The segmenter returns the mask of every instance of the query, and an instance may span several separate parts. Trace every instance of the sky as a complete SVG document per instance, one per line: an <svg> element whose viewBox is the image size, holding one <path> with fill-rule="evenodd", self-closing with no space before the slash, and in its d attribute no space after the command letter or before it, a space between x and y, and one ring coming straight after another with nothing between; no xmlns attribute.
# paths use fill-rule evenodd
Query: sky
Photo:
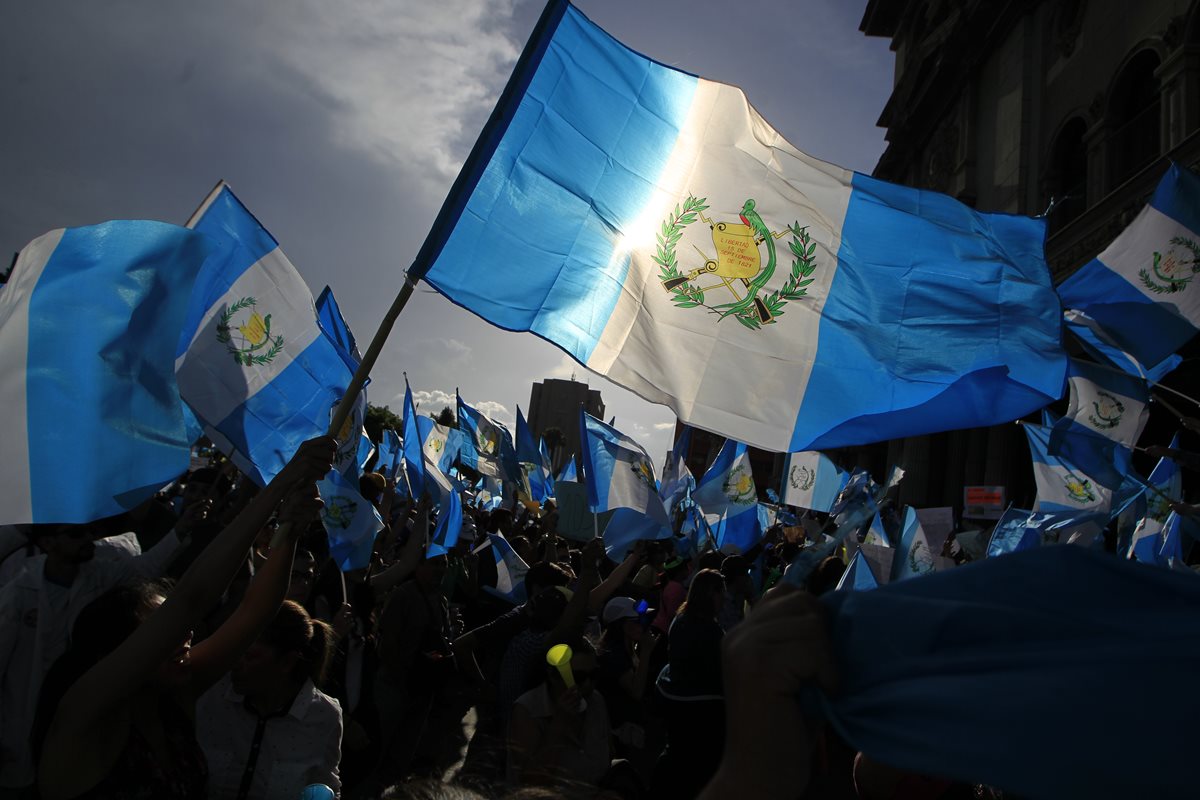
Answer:
<svg viewBox="0 0 1200 800"><path fill-rule="evenodd" d="M186 3L133 0L87 3L42 0L8 5L0 36L0 102L7 118L0 139L0 251L7 256L48 230L120 219L154 219L183 224L218 180L224 179L275 237L316 295L329 284L363 350L374 334L521 52L543 6L542 0L358 0L269 0ZM857 30L866 3L837 0L575 0L578 8L628 46L673 67L743 88L754 106L791 144L818 158L869 174L884 149L883 131L875 125L892 87L894 60L886 39L867 38ZM420 284L387 341L368 388L369 401L401 411L406 371L421 412L436 413L460 391L465 401L512 428L518 405L527 408L533 381L574 377L599 389L618 427L644 445L658 466L671 444L675 415L585 370L557 348L532 335L500 331Z"/></svg>

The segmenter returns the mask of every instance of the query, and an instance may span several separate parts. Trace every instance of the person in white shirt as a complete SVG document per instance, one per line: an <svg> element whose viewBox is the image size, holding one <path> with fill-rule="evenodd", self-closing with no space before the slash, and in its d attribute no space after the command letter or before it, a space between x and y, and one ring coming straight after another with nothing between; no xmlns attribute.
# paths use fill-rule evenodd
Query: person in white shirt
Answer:
<svg viewBox="0 0 1200 800"><path fill-rule="evenodd" d="M29 742L38 698L46 671L68 648L70 631L78 613L96 598L128 580L160 578L182 546L189 525L203 519L207 506L198 508L150 550L135 557L119 555L97 559L94 534L104 523L31 526L30 538L44 554L27 558L20 572L0 590L0 789L15 792L32 785L36 776Z"/></svg>
<svg viewBox="0 0 1200 800"><path fill-rule="evenodd" d="M229 673L200 698L197 707L197 736L209 765L209 799L218 800L296 800L307 785L323 784L340 794L339 765L343 715L338 701L319 690L330 660L336 636L328 624L310 617L303 607L291 600L284 602L275 618Z"/></svg>

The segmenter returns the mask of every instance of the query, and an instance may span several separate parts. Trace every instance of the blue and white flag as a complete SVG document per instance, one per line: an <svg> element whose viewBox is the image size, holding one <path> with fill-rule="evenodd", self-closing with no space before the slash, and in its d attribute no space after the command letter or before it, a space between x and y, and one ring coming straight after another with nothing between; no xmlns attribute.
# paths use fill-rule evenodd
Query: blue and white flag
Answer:
<svg viewBox="0 0 1200 800"><path fill-rule="evenodd" d="M1171 513L1170 500L1180 500L1182 489L1182 476L1177 463L1165 456L1158 463L1146 481L1147 489L1145 495L1145 511L1135 528L1125 553L1127 557L1150 563L1157 563L1157 554L1163 542L1163 531ZM1178 448L1180 434L1176 433L1169 447Z"/></svg>
<svg viewBox="0 0 1200 800"><path fill-rule="evenodd" d="M915 509L911 507L906 507L901 534L890 578L893 582L930 573L938 569L938 556L930 550L929 544Z"/></svg>
<svg viewBox="0 0 1200 800"><path fill-rule="evenodd" d="M365 388L355 396L349 413L335 437L338 443L334 458L333 467L347 477L352 482L357 480L361 472L361 467L369 458L373 447L366 433L364 425L367 411L367 397ZM341 399L330 408L330 422ZM364 458L364 448L367 452Z"/></svg>
<svg viewBox="0 0 1200 800"><path fill-rule="evenodd" d="M678 506L692 504L691 495L696 486L696 481L686 463L686 456L690 447L691 435L691 426L685 426L668 457L664 466L662 478L659 484L659 494L671 516Z"/></svg>
<svg viewBox="0 0 1200 800"><path fill-rule="evenodd" d="M337 470L332 470L325 478L317 482L317 488L323 502L321 519L328 536L331 556L343 572L366 568L370 562L376 534L383 529L384 524L373 504L361 495L357 485L349 481Z"/></svg>
<svg viewBox="0 0 1200 800"><path fill-rule="evenodd" d="M190 441L174 372L175 345L184 326L190 294L209 247L203 237L178 226L148 221L115 221L89 227L55 230L34 240L19 253L0 299L0 404L9 420L0 472L0 523L83 522L117 514L135 507L189 468ZM67 475L62 470L64 458L73 466Z"/></svg>
<svg viewBox="0 0 1200 800"><path fill-rule="evenodd" d="M544 464L542 451L535 442L520 407L518 405L516 427L516 456L522 470L524 482L527 486L530 498L539 503L544 502L552 492L552 484Z"/></svg>
<svg viewBox="0 0 1200 800"><path fill-rule="evenodd" d="M1040 532L1035 528L1029 528L1028 520L1035 512L1009 506L995 524L987 545L986 557L993 557L1021 551L1040 546Z"/></svg>
<svg viewBox="0 0 1200 800"><path fill-rule="evenodd" d="M205 433L251 480L264 485L285 465L302 442L327 431L330 412L350 382L353 373L319 325L311 291L273 238L222 182L208 197L187 225L209 238L212 250L197 278L177 351L176 370L181 395L204 426Z"/></svg>
<svg viewBox="0 0 1200 800"><path fill-rule="evenodd" d="M1061 397L1065 372L1059 305L1043 255L1044 220L979 213L945 195L894 185L819 161L794 148L757 113L740 89L679 71L627 49L563 0L550 3L410 271L456 302L507 331L534 331L592 370L648 399L671 407L682 421L755 446L781 452L833 447L1013 420Z"/></svg>
<svg viewBox="0 0 1200 800"><path fill-rule="evenodd" d="M573 456L567 460L555 482L578 482L577 469L575 459Z"/></svg>
<svg viewBox="0 0 1200 800"><path fill-rule="evenodd" d="M421 436L418 426L418 420L410 387L406 379L406 386L402 422L402 441L405 471L413 499L419 499L426 488L425 458L423 453Z"/></svg>
<svg viewBox="0 0 1200 800"><path fill-rule="evenodd" d="M1158 553L1158 563L1171 568L1182 565L1185 569L1181 530L1181 520L1175 511L1172 511L1165 522L1161 533L1162 545Z"/></svg>
<svg viewBox="0 0 1200 800"><path fill-rule="evenodd" d="M1172 458L1162 457L1147 479L1147 487L1146 498L1147 503L1146 516L1160 521L1164 521L1170 509L1170 501L1182 499L1182 475L1178 465ZM1172 438L1168 448L1180 449L1180 436L1178 431Z"/></svg>
<svg viewBox="0 0 1200 800"><path fill-rule="evenodd" d="M524 603L527 599L524 579L529 567L515 551L503 535L497 532L487 534L495 561L497 580L495 587L483 586L484 590L514 604Z"/></svg>
<svg viewBox="0 0 1200 800"><path fill-rule="evenodd" d="M672 491L671 487L678 481L685 471L691 474L686 465L686 458L690 450L692 434L692 426L684 425L682 430L673 445L672 449L664 463L660 483L660 492L664 497Z"/></svg>
<svg viewBox="0 0 1200 800"><path fill-rule="evenodd" d="M1200 177L1172 162L1146 206L1135 219L1101 254L1078 270L1057 288L1065 309L1078 311L1094 322L1107 341L1132 357L1140 367L1118 362L1116 366L1141 376L1171 358L1195 333L1200 324L1200 289L1192 284L1200 268Z"/></svg>
<svg viewBox="0 0 1200 800"><path fill-rule="evenodd" d="M879 583L873 573L870 563L860 549L853 557L836 586L836 590L846 590L865 591L878 588Z"/></svg>
<svg viewBox="0 0 1200 800"><path fill-rule="evenodd" d="M621 563L635 543L640 540L662 540L672 538L671 528L637 511L627 508L617 508L603 529L603 540L607 557L613 562Z"/></svg>
<svg viewBox="0 0 1200 800"><path fill-rule="evenodd" d="M426 549L426 559L448 554L457 543L463 522L463 513L459 491L449 491L441 507L431 541Z"/></svg>
<svg viewBox="0 0 1200 800"><path fill-rule="evenodd" d="M1102 437L1089 435L1063 436L1072 445L1074 457L1086 456L1084 463L1069 461L1063 456L1053 455L1050 450L1051 433L1055 429L1024 423L1023 428L1027 436L1038 495L1035 510L1098 511L1106 512L1110 509L1113 492L1122 484L1123 476L1108 459L1112 457L1113 443Z"/></svg>
<svg viewBox="0 0 1200 800"><path fill-rule="evenodd" d="M503 477L501 463L502 428L483 414L465 403L456 393L458 426L463 438L459 455L461 463L482 475L493 477Z"/></svg>
<svg viewBox="0 0 1200 800"><path fill-rule="evenodd" d="M864 539L864 543L887 547L892 547L891 542L880 515L877 511L869 529Z"/></svg>
<svg viewBox="0 0 1200 800"><path fill-rule="evenodd" d="M386 478L395 480L403 454L399 433L391 429L384 429L382 433L381 440L377 447L378 458L377 459L376 470L384 474Z"/></svg>
<svg viewBox="0 0 1200 800"><path fill-rule="evenodd" d="M1149 389L1145 380L1120 371L1071 358L1068 375L1070 400L1067 412L1055 425L1070 425L1080 430L1108 438L1131 450L1141 434L1149 417Z"/></svg>
<svg viewBox="0 0 1200 800"><path fill-rule="evenodd" d="M580 409L581 455L589 498L589 509L595 513L620 508L633 509L661 525L669 527L670 523L666 510L657 492L652 462L642 447L629 437Z"/></svg>
<svg viewBox="0 0 1200 800"><path fill-rule="evenodd" d="M364 429L360 436L357 450L356 463L360 473L362 469L376 454L376 447L374 442L372 442Z"/></svg>
<svg viewBox="0 0 1200 800"><path fill-rule="evenodd" d="M803 549L788 567L784 575L784 581L796 585L802 585L807 578L822 560L832 555L853 535L864 525L868 524L875 512L878 500L883 496L885 490L871 484L875 487L868 491L858 491L844 507L836 518L837 526L832 535L825 535L821 541Z"/></svg>
<svg viewBox="0 0 1200 800"><path fill-rule="evenodd" d="M720 548L731 545L743 553L752 548L764 535L759 523L757 491L752 472L747 445L728 438L692 494L692 499L700 508Z"/></svg>
<svg viewBox="0 0 1200 800"><path fill-rule="evenodd" d="M352 373L357 369L362 359L354 336L343 316L330 287L326 286L317 299L316 304L319 325L328 338L332 340L341 356Z"/></svg>
<svg viewBox="0 0 1200 800"><path fill-rule="evenodd" d="M783 502L788 505L824 512L828 512L849 480L849 474L843 471L829 458L819 451L811 450L789 454L783 482Z"/></svg>
<svg viewBox="0 0 1200 800"><path fill-rule="evenodd" d="M420 415L416 416L420 445L426 461L435 465L444 473L448 473L460 455L460 446L463 436L458 429L439 424L431 417Z"/></svg>
<svg viewBox="0 0 1200 800"><path fill-rule="evenodd" d="M877 503L875 497L880 494L880 488L866 470L854 469L848 477L845 485L838 494L833 506L829 509L829 513L835 517L843 513L849 507L857 506L860 501L868 506L872 514L877 513Z"/></svg>
<svg viewBox="0 0 1200 800"><path fill-rule="evenodd" d="M1102 532L1109 518L1105 512L1071 511L1031 511L1009 507L996 523L987 547L987 558L1047 545L1062 544L1091 545Z"/></svg>
<svg viewBox="0 0 1200 800"><path fill-rule="evenodd" d="M1081 311L1069 309L1064 312L1064 320L1066 327L1089 354L1099 362L1108 364L1133 376L1137 376L1153 384L1157 383L1182 362L1182 357L1174 352L1156 364L1143 364L1116 344L1100 324Z"/></svg>
<svg viewBox="0 0 1200 800"><path fill-rule="evenodd" d="M537 443L529 428L525 416L518 405L517 409L515 443L517 457L521 462L534 463L540 462L541 456Z"/></svg>
<svg viewBox="0 0 1200 800"><path fill-rule="evenodd" d="M552 478L552 462L544 439L539 439L539 454L541 461L542 472L545 477L546 490L547 496L545 499L552 499L554 495L554 486L555 482Z"/></svg>

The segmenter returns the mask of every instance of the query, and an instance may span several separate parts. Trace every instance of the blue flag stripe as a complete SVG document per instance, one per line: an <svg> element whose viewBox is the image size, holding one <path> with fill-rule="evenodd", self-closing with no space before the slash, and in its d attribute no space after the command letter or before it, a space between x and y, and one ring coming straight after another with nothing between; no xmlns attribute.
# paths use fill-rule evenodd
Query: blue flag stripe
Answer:
<svg viewBox="0 0 1200 800"><path fill-rule="evenodd" d="M659 65L619 45L574 8L568 8L541 54L541 61L504 133L436 262L423 277L450 299L505 329L538 333L584 363L590 358L621 292L629 263L629 254L617 255L620 231L628 230L643 208L684 124L697 78ZM476 281L478 263L496 261L521 264L522 282L509 284Z"/></svg>
<svg viewBox="0 0 1200 800"><path fill-rule="evenodd" d="M25 424L29 445L31 521L80 522L125 511L141 502L187 468L188 443L174 372L175 342L186 313L189 291L208 247L204 238L176 226L155 222L122 221L64 231L28 298L28 337L25 380ZM69 491L63 491L61 467L65 453L75 467Z"/></svg>
<svg viewBox="0 0 1200 800"><path fill-rule="evenodd" d="M193 229L209 236L210 255L200 270L192 292L192 302L185 320L176 352L177 358L186 352L210 308L229 291L243 273L280 244L228 188L224 187L198 214Z"/></svg>

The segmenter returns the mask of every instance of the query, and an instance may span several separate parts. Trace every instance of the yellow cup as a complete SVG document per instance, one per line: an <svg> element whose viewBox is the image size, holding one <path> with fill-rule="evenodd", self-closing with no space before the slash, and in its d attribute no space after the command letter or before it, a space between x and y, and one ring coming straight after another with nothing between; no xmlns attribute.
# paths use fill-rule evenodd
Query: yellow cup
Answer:
<svg viewBox="0 0 1200 800"><path fill-rule="evenodd" d="M570 664L573 654L571 648L565 644L558 644L548 650L546 658L548 664L558 670L565 684L569 688L575 685L574 679Z"/></svg>

